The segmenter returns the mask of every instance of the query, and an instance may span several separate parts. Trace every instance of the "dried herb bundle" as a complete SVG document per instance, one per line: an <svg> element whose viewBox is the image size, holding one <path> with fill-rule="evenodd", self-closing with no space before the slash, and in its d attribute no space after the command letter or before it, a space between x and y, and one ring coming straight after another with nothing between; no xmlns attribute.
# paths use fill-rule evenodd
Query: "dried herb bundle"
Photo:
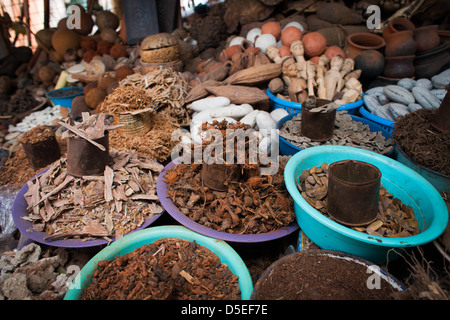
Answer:
<svg viewBox="0 0 450 320"><path fill-rule="evenodd" d="M157 69L146 74L142 75L137 73L129 76L120 82L119 86L139 88L144 89L146 93L152 100L154 104L160 108L168 108L171 115L178 120L179 123L187 124L189 121L187 110L184 106L187 93L187 82L182 74L169 68L158 67Z"/></svg>
<svg viewBox="0 0 450 320"><path fill-rule="evenodd" d="M151 118L153 128L143 135L135 136L122 136L116 131L110 132L109 139L109 144L111 148L124 151L133 150L137 151L141 155L164 163L170 155L177 142L172 140L172 133L180 127L173 118L169 115L167 110L162 110L157 113L153 114Z"/></svg>
<svg viewBox="0 0 450 320"><path fill-rule="evenodd" d="M118 238L142 225L146 219L163 211L156 194L156 182L159 174L162 170L163 166L149 159L139 156L134 151L126 152L112 150L110 154L111 162L106 168L103 176L86 176L79 179L67 174L66 159L62 158L52 164L48 170L38 177L28 182L29 189L24 196L28 205L29 215L22 218L32 222L32 230L49 233L47 240L74 238L81 238L85 239L106 238L114 235Z"/></svg>
<svg viewBox="0 0 450 320"><path fill-rule="evenodd" d="M109 261L100 261L91 283L82 296L82 300L189 300L217 300L221 299L230 300L240 299L240 292L238 284L238 277L231 272L227 266L220 261L219 257L205 247L199 245L195 242L172 238L158 240L151 244L145 245L129 253Z"/></svg>
<svg viewBox="0 0 450 320"><path fill-rule="evenodd" d="M140 87L119 85L112 93L106 96L106 97L99 107L101 111L106 112L109 114L114 115L131 112L140 111L151 111L157 108L156 107L154 100L144 89Z"/></svg>

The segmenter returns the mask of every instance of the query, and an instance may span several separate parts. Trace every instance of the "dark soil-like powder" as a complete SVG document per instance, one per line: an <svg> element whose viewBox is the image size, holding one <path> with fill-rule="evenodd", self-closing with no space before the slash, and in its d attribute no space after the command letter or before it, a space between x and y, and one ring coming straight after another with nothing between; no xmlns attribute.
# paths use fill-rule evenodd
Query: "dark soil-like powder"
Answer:
<svg viewBox="0 0 450 320"><path fill-rule="evenodd" d="M294 253L284 257L273 264L256 283L252 298L256 300L382 300L393 299L391 294L395 291L387 281L370 271L368 273L368 267L346 259L336 253L331 254L342 258L330 256L331 252L318 253L312 250ZM378 283L374 278L380 279Z"/></svg>
<svg viewBox="0 0 450 320"><path fill-rule="evenodd" d="M434 128L431 124L434 118L435 110L422 109L400 118L395 124L395 129L392 135L402 150L419 165L447 176L450 176L450 135L442 133Z"/></svg>

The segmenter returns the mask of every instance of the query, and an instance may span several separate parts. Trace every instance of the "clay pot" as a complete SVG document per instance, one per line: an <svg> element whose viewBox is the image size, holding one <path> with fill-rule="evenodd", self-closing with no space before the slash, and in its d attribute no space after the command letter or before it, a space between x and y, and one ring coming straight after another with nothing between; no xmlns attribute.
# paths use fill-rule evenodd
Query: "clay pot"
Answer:
<svg viewBox="0 0 450 320"><path fill-rule="evenodd" d="M414 35L413 31L409 30L404 30L406 31L401 31L393 33L385 38L386 43L385 52L385 56L406 56L415 54L416 50L416 42L414 39Z"/></svg>
<svg viewBox="0 0 450 320"><path fill-rule="evenodd" d="M354 58L361 53L366 50L378 50L384 47L386 43L382 37L372 33L358 33L350 34L347 38L347 42L344 51L348 59L349 58Z"/></svg>
<svg viewBox="0 0 450 320"><path fill-rule="evenodd" d="M401 17L397 17L393 19L392 19L390 23L388 25L383 31L383 37L386 38L392 34L398 32L408 30L414 31L415 29L415 25L409 20L405 18Z"/></svg>
<svg viewBox="0 0 450 320"><path fill-rule="evenodd" d="M386 57L385 58L384 76L388 78L399 79L407 77L411 77L415 74L414 61L415 55L408 56Z"/></svg>
<svg viewBox="0 0 450 320"><path fill-rule="evenodd" d="M363 52L354 58L355 65L355 69L362 69L361 78L368 79L373 79L382 74L384 70L385 64L385 59L382 53L376 50L368 50Z"/></svg>
<svg viewBox="0 0 450 320"><path fill-rule="evenodd" d="M430 78L440 72L443 66L450 62L450 46L447 42L443 42L435 48L417 53L414 62L415 72L416 78Z"/></svg>
<svg viewBox="0 0 450 320"><path fill-rule="evenodd" d="M429 50L438 46L440 42L440 38L438 32L438 25L431 25L427 26L418 28L415 29L415 38L417 46L417 52L426 51L424 50Z"/></svg>
<svg viewBox="0 0 450 320"><path fill-rule="evenodd" d="M312 32L305 34L302 39L302 40L304 47L305 56L308 57L318 56L322 54L326 49L327 42L324 36L321 34L317 32Z"/></svg>

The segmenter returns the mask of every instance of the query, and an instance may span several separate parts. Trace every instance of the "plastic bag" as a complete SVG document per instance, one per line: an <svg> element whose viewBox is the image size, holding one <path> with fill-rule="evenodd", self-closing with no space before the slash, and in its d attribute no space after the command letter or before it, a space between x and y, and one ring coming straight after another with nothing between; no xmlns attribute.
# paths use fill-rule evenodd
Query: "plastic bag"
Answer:
<svg viewBox="0 0 450 320"><path fill-rule="evenodd" d="M0 186L0 237L13 234L17 230L13 220L12 213L12 206L15 198L18 192L18 189L7 186Z"/></svg>

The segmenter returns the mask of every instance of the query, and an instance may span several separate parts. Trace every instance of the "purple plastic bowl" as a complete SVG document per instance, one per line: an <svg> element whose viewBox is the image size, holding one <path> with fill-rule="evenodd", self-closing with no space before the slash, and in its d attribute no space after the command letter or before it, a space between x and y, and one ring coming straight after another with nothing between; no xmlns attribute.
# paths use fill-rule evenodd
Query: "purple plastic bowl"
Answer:
<svg viewBox="0 0 450 320"><path fill-rule="evenodd" d="M165 210L177 221L186 227L196 232L213 238L225 241L241 243L256 243L274 240L284 237L299 229L299 227L296 221L293 222L287 226L271 232L258 234L233 234L212 229L195 222L181 212L178 208L172 201L168 193L167 183L163 182L166 170L174 168L177 160L175 160L166 165L166 166L161 173L157 181L157 193L160 201Z"/></svg>
<svg viewBox="0 0 450 320"><path fill-rule="evenodd" d="M50 241L46 240L49 235L43 232L32 231L32 223L21 218L28 215L27 205L28 205L24 196L28 189L28 184L25 184L19 191L13 203L12 210L12 214L15 225L22 234L32 240L49 246L69 248L84 248L104 245L108 244L108 241L104 239L87 240L79 239L70 239L54 240ZM159 214L153 216L149 218L145 219L144 223L138 228L128 233L128 234L146 228L159 218L164 212L164 211ZM48 170L48 168L34 177L39 176ZM116 237L112 237L111 240L114 241Z"/></svg>

